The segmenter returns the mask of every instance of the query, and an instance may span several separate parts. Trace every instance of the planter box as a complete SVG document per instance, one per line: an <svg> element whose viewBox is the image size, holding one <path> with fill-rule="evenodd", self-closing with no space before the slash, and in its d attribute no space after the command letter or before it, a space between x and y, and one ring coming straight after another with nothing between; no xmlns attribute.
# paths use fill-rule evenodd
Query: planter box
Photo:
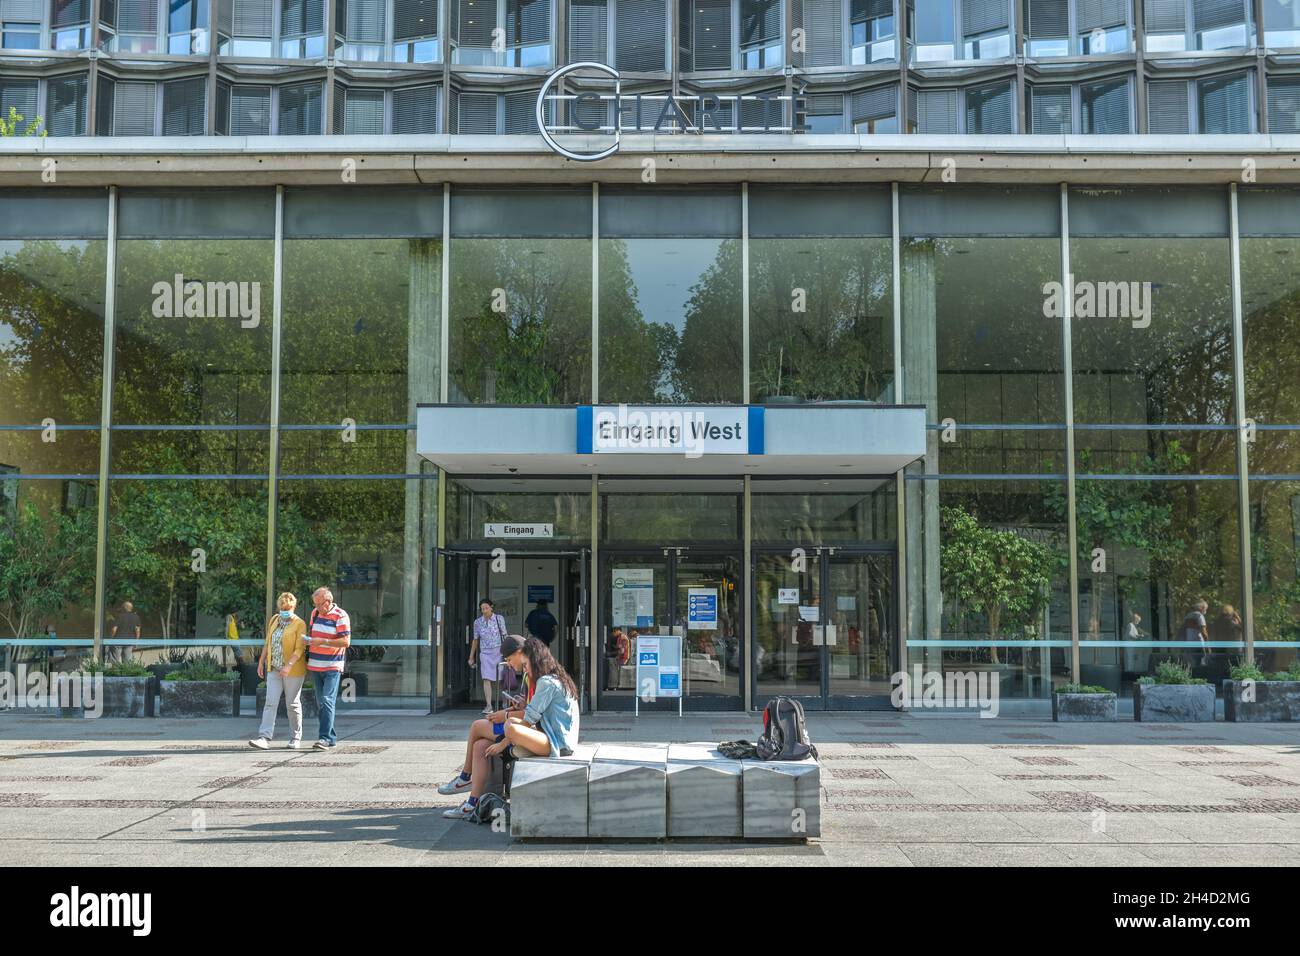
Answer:
<svg viewBox="0 0 1300 956"><path fill-rule="evenodd" d="M319 718L319 709L317 705L313 687L309 678L304 684L300 694L300 700L304 718ZM256 691L256 715L260 718L265 708L267 688L261 685ZM282 693L279 701L279 705L277 713L278 717L287 718L287 708L285 698Z"/></svg>
<svg viewBox="0 0 1300 956"><path fill-rule="evenodd" d="M255 663L245 663L237 665L237 669L240 676L241 684L241 693L247 695L253 695L257 693L258 685L261 679L257 674L257 664Z"/></svg>
<svg viewBox="0 0 1300 956"><path fill-rule="evenodd" d="M102 691L100 703L102 710L99 716L107 718L139 718L155 716L154 699L157 685L154 676L132 677L124 676L110 677L105 675L102 679ZM58 707L59 717L87 717L83 707Z"/></svg>
<svg viewBox="0 0 1300 956"><path fill-rule="evenodd" d="M1134 684L1134 716L1136 721L1151 722L1213 722L1215 718L1215 691L1212 684Z"/></svg>
<svg viewBox="0 0 1300 956"><path fill-rule="evenodd" d="M1117 695L1113 693L1105 694L1056 693L1052 694L1052 716L1054 721L1063 722L1104 721L1115 721L1117 717Z"/></svg>
<svg viewBox="0 0 1300 956"><path fill-rule="evenodd" d="M1286 722L1300 720L1300 681L1253 681L1251 689L1254 700L1243 700L1246 681L1229 680L1223 682L1225 719L1229 721L1248 722Z"/></svg>
<svg viewBox="0 0 1300 956"><path fill-rule="evenodd" d="M239 682L232 679L217 681L160 681L161 716L170 718L217 717L240 716Z"/></svg>
<svg viewBox="0 0 1300 956"><path fill-rule="evenodd" d="M155 663L147 667L156 681L160 681L164 679L166 675L183 667L183 664L167 663Z"/></svg>

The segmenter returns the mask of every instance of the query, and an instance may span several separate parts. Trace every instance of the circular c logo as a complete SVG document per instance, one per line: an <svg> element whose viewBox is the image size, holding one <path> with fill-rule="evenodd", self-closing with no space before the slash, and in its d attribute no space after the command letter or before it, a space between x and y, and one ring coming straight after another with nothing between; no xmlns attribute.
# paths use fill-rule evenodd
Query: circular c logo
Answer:
<svg viewBox="0 0 1300 956"><path fill-rule="evenodd" d="M564 66L550 74L538 93L535 111L538 128L547 145L556 153L570 159L581 162L590 162L604 159L618 151L621 138L620 124L616 113L614 128L614 142L604 149L593 153L578 153L565 148L556 141L545 123L545 106L547 93L556 81L571 73L585 69L597 71L615 79L615 103L622 90L619 72L608 65L596 62L581 62Z"/></svg>

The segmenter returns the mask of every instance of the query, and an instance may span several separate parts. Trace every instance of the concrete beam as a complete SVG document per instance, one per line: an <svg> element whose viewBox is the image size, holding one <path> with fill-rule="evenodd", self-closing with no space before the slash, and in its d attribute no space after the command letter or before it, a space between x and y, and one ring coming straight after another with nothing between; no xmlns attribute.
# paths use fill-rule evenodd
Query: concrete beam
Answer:
<svg viewBox="0 0 1300 956"><path fill-rule="evenodd" d="M357 182L365 184L642 182L643 160L653 158L659 184L752 181L917 182L942 183L946 169L955 168L957 183L1214 184L1242 181L1247 159L1253 164L1254 181L1263 184L1300 183L1300 136L959 136L666 135L628 134L617 155L597 163L578 163L551 153L538 136L261 137L114 138L93 137L0 140L0 186L41 186L46 160L55 159L58 186L181 186L341 184L345 161L356 161Z"/></svg>

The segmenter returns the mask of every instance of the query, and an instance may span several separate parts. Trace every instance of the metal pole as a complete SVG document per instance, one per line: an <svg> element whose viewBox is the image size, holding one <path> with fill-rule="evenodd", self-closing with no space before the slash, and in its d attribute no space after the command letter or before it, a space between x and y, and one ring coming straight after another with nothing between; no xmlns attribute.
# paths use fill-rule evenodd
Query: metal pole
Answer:
<svg viewBox="0 0 1300 956"><path fill-rule="evenodd" d="M102 363L100 441L100 455L98 475L96 533L95 618L93 628L93 656L102 662L106 603L107 553L109 498L109 474L111 455L112 386L114 374L115 286L118 223L117 210L117 187L110 187L108 191L108 210Z"/></svg>
<svg viewBox="0 0 1300 956"><path fill-rule="evenodd" d="M1240 577L1242 584L1242 614L1247 664L1254 663L1252 552L1249 487L1248 450L1246 439L1246 406L1244 390L1244 331L1242 309L1242 292L1240 270L1240 246L1238 192L1236 183L1229 183L1233 332L1234 399L1236 420L1240 557Z"/></svg>
<svg viewBox="0 0 1300 956"><path fill-rule="evenodd" d="M1076 487L1072 368L1072 307L1073 283L1070 272L1069 231L1069 203L1068 184L1060 183L1061 273L1064 306L1062 318L1067 471L1067 545L1069 556L1070 582L1071 656L1071 683L1080 683L1080 648L1078 604L1079 600L1076 505Z"/></svg>
<svg viewBox="0 0 1300 956"><path fill-rule="evenodd" d="M279 464L278 460L282 325L283 297L283 217L284 189L282 185L276 187L274 254L273 261L273 298L269 452L266 569L264 620L269 620L274 605L276 565L275 556L276 550Z"/></svg>

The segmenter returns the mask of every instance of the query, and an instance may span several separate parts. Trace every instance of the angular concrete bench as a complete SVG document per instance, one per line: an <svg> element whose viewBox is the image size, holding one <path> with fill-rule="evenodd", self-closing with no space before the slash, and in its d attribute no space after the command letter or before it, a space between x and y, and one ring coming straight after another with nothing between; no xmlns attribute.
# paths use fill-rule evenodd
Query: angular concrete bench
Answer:
<svg viewBox="0 0 1300 956"><path fill-rule="evenodd" d="M722 756L712 743L668 744L627 743L579 746L573 756L561 758L524 758L515 763L511 783L511 833L515 838L590 839L803 839L820 835L820 768L816 760L793 762L736 761Z"/></svg>

